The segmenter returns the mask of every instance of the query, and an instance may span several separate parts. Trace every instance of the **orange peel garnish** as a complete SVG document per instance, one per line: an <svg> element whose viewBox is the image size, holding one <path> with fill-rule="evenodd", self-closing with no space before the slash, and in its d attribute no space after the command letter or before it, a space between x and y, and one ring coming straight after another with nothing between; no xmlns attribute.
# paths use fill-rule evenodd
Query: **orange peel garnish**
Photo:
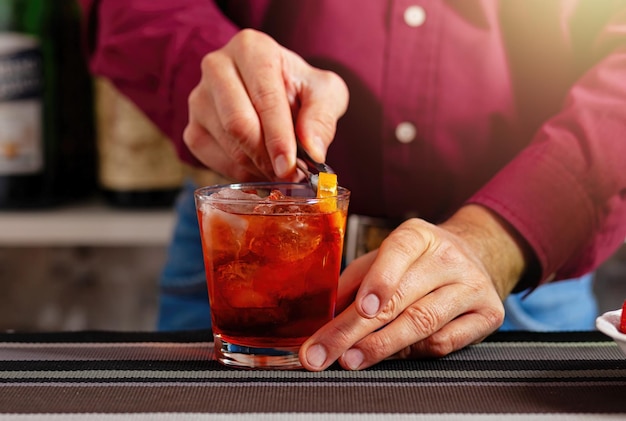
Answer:
<svg viewBox="0 0 626 421"><path fill-rule="evenodd" d="M331 173L321 172L318 174L317 187L317 198L324 199L319 202L319 207L322 212L335 212L337 209L337 205L336 198L338 190L337 175Z"/></svg>
<svg viewBox="0 0 626 421"><path fill-rule="evenodd" d="M335 196L337 195L338 187L337 180L337 176L338 175L324 172L320 172L318 175L317 186L317 198L321 198Z"/></svg>

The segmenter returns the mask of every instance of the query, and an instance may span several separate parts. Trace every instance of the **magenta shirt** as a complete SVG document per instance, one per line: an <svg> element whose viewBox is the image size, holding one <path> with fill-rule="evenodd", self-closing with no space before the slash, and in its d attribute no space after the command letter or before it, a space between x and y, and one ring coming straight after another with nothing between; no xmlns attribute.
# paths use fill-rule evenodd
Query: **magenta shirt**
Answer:
<svg viewBox="0 0 626 421"><path fill-rule="evenodd" d="M513 225L531 245L542 268L542 281L587 273L612 254L626 237L626 1L614 1L366 0L232 0L217 2L206 0L102 0L97 43L91 62L94 73L110 78L172 138L183 160L197 164L181 140L187 120L187 96L200 78L199 62L203 55L224 45L241 27L259 28L316 66L338 72L348 84L351 96L348 112L339 122L337 136L328 153L328 163L338 172L340 183L352 190L351 212L376 216L403 217L416 215L437 223L468 201L489 207ZM93 0L80 0L87 9Z"/></svg>

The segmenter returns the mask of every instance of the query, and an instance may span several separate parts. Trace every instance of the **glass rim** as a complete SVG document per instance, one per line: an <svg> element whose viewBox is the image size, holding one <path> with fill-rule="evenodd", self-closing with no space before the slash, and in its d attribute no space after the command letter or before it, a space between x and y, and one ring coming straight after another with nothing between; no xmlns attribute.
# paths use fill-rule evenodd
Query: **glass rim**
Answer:
<svg viewBox="0 0 626 421"><path fill-rule="evenodd" d="M259 182L252 182L230 183L210 185L196 188L194 192L194 196L199 199L208 199L213 193L227 188L231 188L241 190L247 188L257 189L262 188L270 189L275 187L290 188L306 188L315 193L309 184L305 182L280 182L263 181ZM284 204L293 203L305 204L303 203L315 203L329 199L335 199L342 200L349 199L350 195L350 190L342 186L338 186L336 195L319 198L315 196L307 197L297 197L289 196L280 202ZM216 203L224 203L235 202L243 204L250 203L263 203L265 200L245 199L219 198L211 199Z"/></svg>

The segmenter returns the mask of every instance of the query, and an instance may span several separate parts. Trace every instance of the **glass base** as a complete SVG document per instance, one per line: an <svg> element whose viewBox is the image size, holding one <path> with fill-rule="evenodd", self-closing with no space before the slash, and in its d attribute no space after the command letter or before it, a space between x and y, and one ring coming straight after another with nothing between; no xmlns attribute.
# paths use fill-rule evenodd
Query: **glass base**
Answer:
<svg viewBox="0 0 626 421"><path fill-rule="evenodd" d="M216 334L214 337L214 350L216 358L219 362L227 366L246 368L288 370L303 369L298 357L299 347L275 348L260 348L244 346L231 343L224 340L220 335Z"/></svg>

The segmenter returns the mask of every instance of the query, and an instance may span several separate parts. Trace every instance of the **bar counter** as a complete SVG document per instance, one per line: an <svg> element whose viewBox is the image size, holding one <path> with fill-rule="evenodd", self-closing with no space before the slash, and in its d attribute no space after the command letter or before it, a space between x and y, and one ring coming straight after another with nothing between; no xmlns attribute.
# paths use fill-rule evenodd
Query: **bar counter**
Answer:
<svg viewBox="0 0 626 421"><path fill-rule="evenodd" d="M345 371L336 365L322 372L245 370L225 367L213 360L211 334L207 331L169 333L77 332L0 334L0 420L113 420L117 419L150 420L308 420L418 420L535 419L558 420L596 419L626 419L626 358L611 339L598 332L541 333L507 332L496 333L480 344L466 348L441 359L401 361L389 360L363 371Z"/></svg>

